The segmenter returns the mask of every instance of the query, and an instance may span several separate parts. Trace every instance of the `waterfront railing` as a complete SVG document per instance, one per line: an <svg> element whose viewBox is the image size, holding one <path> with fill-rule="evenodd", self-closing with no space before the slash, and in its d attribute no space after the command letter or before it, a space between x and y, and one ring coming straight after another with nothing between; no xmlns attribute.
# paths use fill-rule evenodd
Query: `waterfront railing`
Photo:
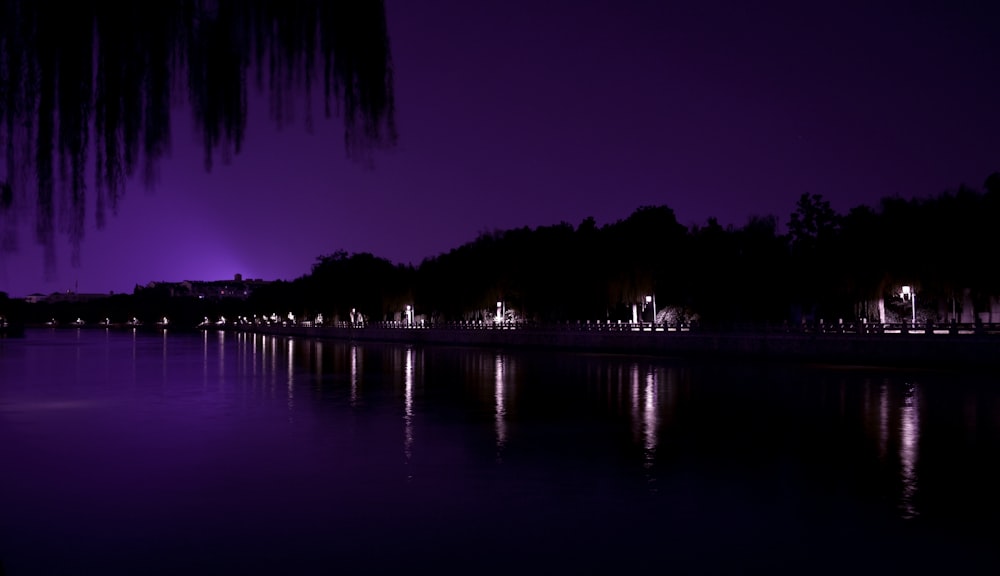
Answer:
<svg viewBox="0 0 1000 576"><path fill-rule="evenodd" d="M763 324L757 323L739 323L711 324L694 321L636 322L605 320L587 320L552 322L471 320L459 321L423 321L327 322L282 320L276 321L243 319L235 321L223 320L199 324L196 328L209 329L269 327L293 327L303 329L340 329L359 330L368 329L463 331L521 331L631 333L640 332L673 334L686 333L787 334L816 335L903 335L1000 336L1000 323L976 322L969 323L949 322L932 322L918 323L906 322L874 323L863 320L828 322L822 320L814 321ZM78 320L64 323L53 321L45 323L44 327L98 327L111 328L126 327L133 328L146 325L133 318L128 322L119 324L106 321L92 324ZM12 327L2 323L0 332L12 332ZM166 323L158 322L147 326L168 327Z"/></svg>

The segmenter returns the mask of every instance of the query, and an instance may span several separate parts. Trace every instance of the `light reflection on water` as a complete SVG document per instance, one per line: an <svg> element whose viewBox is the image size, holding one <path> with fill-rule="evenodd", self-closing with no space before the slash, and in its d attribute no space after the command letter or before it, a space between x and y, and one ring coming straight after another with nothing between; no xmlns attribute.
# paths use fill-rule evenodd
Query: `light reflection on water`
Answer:
<svg viewBox="0 0 1000 576"><path fill-rule="evenodd" d="M879 416L879 454L882 459L885 459L888 451L889 431L889 412L888 389L888 384L882 383L879 389L879 400L878 404Z"/></svg>
<svg viewBox="0 0 1000 576"><path fill-rule="evenodd" d="M414 414L413 409L414 352L411 347L406 347L405 352L403 372L405 389L404 394L404 426L405 430L404 437L404 453L407 464L409 464L413 456L413 446L414 442L413 423Z"/></svg>
<svg viewBox="0 0 1000 576"><path fill-rule="evenodd" d="M507 433L505 419L506 415L505 400L505 391L504 356L498 352L495 357L495 378L494 385L496 432L496 452L498 461L502 461L502 453L506 438Z"/></svg>
<svg viewBox="0 0 1000 576"><path fill-rule="evenodd" d="M905 394L903 404L900 410L900 431L901 435L900 450L902 488L900 498L901 511L904 519L915 519L919 514L916 498L918 489L917 462L920 428L918 398L918 386L910 384L905 384Z"/></svg>
<svg viewBox="0 0 1000 576"><path fill-rule="evenodd" d="M360 348L356 345L352 344L350 347L350 403L352 407L357 404L358 392L358 386L360 379L360 362L359 358L361 353Z"/></svg>
<svg viewBox="0 0 1000 576"><path fill-rule="evenodd" d="M654 370L650 367L646 377L646 385L644 391L644 401L643 422L645 441L645 460L644 464L647 469L652 467L655 460L655 454L657 443L657 434L658 418L657 413L660 407L659 406Z"/></svg>
<svg viewBox="0 0 1000 576"><path fill-rule="evenodd" d="M13 574L16 566L57 569L81 563L107 573L128 573L135 565L123 564L100 543L116 536L153 555L180 550L178 561L212 559L225 569L255 564L236 553L263 536L280 552L272 568L325 566L331 547L351 563L383 545L399 547L431 563L438 539L461 541L457 555L508 554L512 563L532 553L565 568L634 567L640 551L671 541L672 558L688 572L742 571L745 564L782 573L781 567L814 568L808 558L827 553L849 564L853 546L895 567L891 553L918 543L931 551L932 536L996 519L1000 504L994 492L1000 436L996 416L997 388L920 376L797 369L682 364L648 358L324 342L250 334L149 334L82 331L36 335L0 346L0 452L6 474L0 475L0 558ZM50 564L27 556L93 515L108 519L79 547L54 556ZM985 552L959 540L949 547L981 562ZM567 559L559 550L579 546L598 557ZM201 549L181 534L192 532L219 545ZM162 542L129 533L137 522ZM774 566L773 541L788 543ZM717 542L730 542L728 556L712 553ZM403 525L415 526L422 539L412 540ZM903 524L923 531L913 541Z"/></svg>
<svg viewBox="0 0 1000 576"><path fill-rule="evenodd" d="M296 369L294 359L295 339L287 339L287 401L290 423L293 419L294 409L294 396L295 374Z"/></svg>
<svg viewBox="0 0 1000 576"><path fill-rule="evenodd" d="M628 369L632 410L631 414L633 433L637 443L641 443L643 450L643 465L647 472L647 477L651 486L651 490L655 490L655 475L652 470L656 460L656 451L658 441L659 413L666 408L662 406L659 396L657 370L651 366L644 367L634 362Z"/></svg>

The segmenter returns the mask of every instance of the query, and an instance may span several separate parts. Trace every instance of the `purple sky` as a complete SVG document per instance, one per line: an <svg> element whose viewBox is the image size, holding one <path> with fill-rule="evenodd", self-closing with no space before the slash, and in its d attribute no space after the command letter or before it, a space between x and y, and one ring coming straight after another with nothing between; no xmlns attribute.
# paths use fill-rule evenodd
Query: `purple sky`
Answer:
<svg viewBox="0 0 1000 576"><path fill-rule="evenodd" d="M71 267L69 241L60 237L56 280L46 281L41 250L33 246L30 225L21 229L19 252L0 257L0 290L15 296L56 291L121 292L154 280L246 278L292 279L308 272L316 257L342 249L414 264L471 240L484 230L578 222L592 215L600 225L625 217L641 205L669 205L683 224L703 223L712 215L725 224L743 224L750 214L775 214L784 224L802 192L823 194L839 212L890 195L931 196L964 182L979 189L987 175L1000 169L1000 38L996 31L1000 10L995 2L844 2L820 5L808 2L511 0L485 3L460 0L385 0L395 67L398 146L375 155L372 168L345 158L340 120L318 120L311 135L304 129L302 107L291 126L275 131L263 97L252 97L244 152L206 174L186 109L176 112L173 155L162 163L158 186L148 193L138 181L130 183L117 216L98 232L91 208L80 268Z"/></svg>

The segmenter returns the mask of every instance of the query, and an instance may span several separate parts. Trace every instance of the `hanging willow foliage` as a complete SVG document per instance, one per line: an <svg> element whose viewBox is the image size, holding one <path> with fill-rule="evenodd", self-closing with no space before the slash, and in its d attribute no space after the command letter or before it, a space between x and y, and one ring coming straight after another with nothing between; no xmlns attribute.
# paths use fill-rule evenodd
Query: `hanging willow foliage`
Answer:
<svg viewBox="0 0 1000 576"><path fill-rule="evenodd" d="M94 180L96 225L103 227L108 209L115 214L125 183L139 168L148 185L154 182L158 162L170 148L171 114L182 101L189 106L204 147L205 169L211 169L214 155L239 153L247 117L247 78L251 71L256 89L269 95L272 118L279 124L285 123L293 92L309 94L321 83L325 116L336 114L343 119L346 148L350 157L366 158L374 148L394 144L392 65L382 0L149 0L144 2L0 0L0 147L5 157L0 169L0 248L16 250L18 217L35 213L35 239L45 248L46 270L54 271L56 230L68 236L76 265L84 233L88 172ZM307 98L306 122L312 120Z"/></svg>

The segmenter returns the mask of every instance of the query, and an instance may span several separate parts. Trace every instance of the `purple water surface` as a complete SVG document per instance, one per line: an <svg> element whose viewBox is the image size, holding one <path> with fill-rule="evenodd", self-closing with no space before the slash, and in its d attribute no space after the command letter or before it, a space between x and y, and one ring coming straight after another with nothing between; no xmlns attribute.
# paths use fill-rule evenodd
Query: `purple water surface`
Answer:
<svg viewBox="0 0 1000 576"><path fill-rule="evenodd" d="M326 342L218 332L176 333L94 329L30 330L24 339L0 340L0 560L5 574L609 573L631 570L677 573L923 573L928 570L995 573L1000 497L1000 393L995 376L782 366L696 364L642 357Z"/></svg>

